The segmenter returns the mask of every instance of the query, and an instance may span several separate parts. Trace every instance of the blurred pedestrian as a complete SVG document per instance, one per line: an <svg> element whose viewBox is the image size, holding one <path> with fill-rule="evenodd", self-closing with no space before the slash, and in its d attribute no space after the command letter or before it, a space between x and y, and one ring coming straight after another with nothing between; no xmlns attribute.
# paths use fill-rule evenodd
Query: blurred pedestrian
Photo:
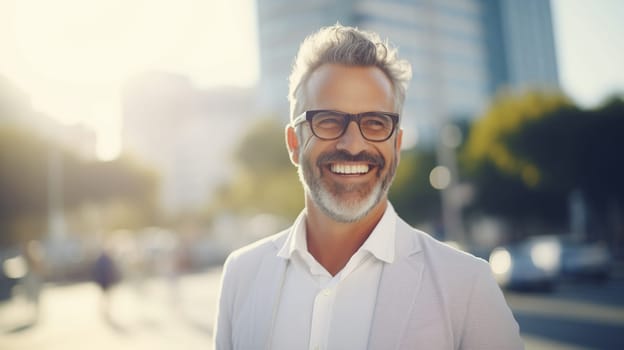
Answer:
<svg viewBox="0 0 624 350"><path fill-rule="evenodd" d="M301 44L290 79L291 122L286 126L286 142L291 161L298 169L305 195L305 208L289 229L232 253L224 265L215 332L215 349L481 349L523 349L518 326L486 262L441 243L425 233L412 228L397 215L386 197L398 164L403 131L400 127L402 105L411 73L409 63L398 58L396 49L373 33L339 25L320 29Z"/></svg>
<svg viewBox="0 0 624 350"><path fill-rule="evenodd" d="M102 315L108 320L110 320L110 295L111 289L120 279L120 272L118 267L111 254L107 249L103 249L95 261L93 268L93 278L100 288L102 292L101 297L100 304Z"/></svg>

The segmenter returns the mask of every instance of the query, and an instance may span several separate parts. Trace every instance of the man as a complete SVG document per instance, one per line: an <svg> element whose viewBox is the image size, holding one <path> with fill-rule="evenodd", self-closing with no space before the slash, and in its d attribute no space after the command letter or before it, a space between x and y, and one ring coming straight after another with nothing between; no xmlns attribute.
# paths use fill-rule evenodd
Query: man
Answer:
<svg viewBox="0 0 624 350"><path fill-rule="evenodd" d="M411 76L409 64L397 58L397 53L375 34L337 25L322 29L305 40L300 49L290 79L291 122L286 128L286 142L292 163L297 167L305 192L305 208L289 229L232 253L225 263L215 329L215 349L497 349L523 349L517 324L491 274L486 262L451 248L410 227L398 217L386 196L397 167L403 131L399 127L406 87Z"/></svg>

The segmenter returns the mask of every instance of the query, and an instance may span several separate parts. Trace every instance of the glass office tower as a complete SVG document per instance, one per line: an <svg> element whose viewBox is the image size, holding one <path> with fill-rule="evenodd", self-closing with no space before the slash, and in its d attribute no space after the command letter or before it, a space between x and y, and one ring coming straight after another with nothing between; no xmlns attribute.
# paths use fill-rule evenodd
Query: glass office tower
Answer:
<svg viewBox="0 0 624 350"><path fill-rule="evenodd" d="M504 87L516 89L538 86L557 87L558 78L549 1L537 0L518 1L508 0L381 0L313 1L257 0L261 64L260 101L262 108L288 120L287 80L299 43L310 33L321 27L338 22L378 32L382 37L386 37L399 47L400 55L412 63L413 77L403 113L403 126L406 130L407 147L417 141L427 144L434 144L439 127L450 121L475 117L483 110L496 91Z"/></svg>

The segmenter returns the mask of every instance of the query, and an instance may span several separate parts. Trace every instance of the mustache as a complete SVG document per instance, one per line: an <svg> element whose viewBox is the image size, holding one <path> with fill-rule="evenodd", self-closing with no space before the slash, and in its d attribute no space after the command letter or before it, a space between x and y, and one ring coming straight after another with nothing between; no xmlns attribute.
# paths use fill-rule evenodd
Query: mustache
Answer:
<svg viewBox="0 0 624 350"><path fill-rule="evenodd" d="M377 167L381 168L385 168L385 160L382 156L368 153L364 151L354 155L342 150L340 151L327 152L320 155L317 160L317 166L322 166L328 163L343 162L365 162Z"/></svg>

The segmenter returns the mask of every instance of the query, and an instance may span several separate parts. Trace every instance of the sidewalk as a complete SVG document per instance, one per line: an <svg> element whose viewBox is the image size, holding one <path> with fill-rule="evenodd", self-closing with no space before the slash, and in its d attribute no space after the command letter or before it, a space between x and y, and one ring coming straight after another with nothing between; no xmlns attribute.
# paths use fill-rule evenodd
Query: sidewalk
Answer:
<svg viewBox="0 0 624 350"><path fill-rule="evenodd" d="M41 316L37 324L31 324L34 309L21 298L15 298L10 302L0 304L0 349L10 349L31 350L48 349L52 350L83 349L205 349L210 348L212 334L212 319L215 312L214 307L220 270L216 269L202 274L183 276L177 286L161 279L148 280L140 291L127 284L118 285L111 293L110 319L104 318L100 308L100 291L94 283L85 283L63 286L49 286L43 291Z"/></svg>

